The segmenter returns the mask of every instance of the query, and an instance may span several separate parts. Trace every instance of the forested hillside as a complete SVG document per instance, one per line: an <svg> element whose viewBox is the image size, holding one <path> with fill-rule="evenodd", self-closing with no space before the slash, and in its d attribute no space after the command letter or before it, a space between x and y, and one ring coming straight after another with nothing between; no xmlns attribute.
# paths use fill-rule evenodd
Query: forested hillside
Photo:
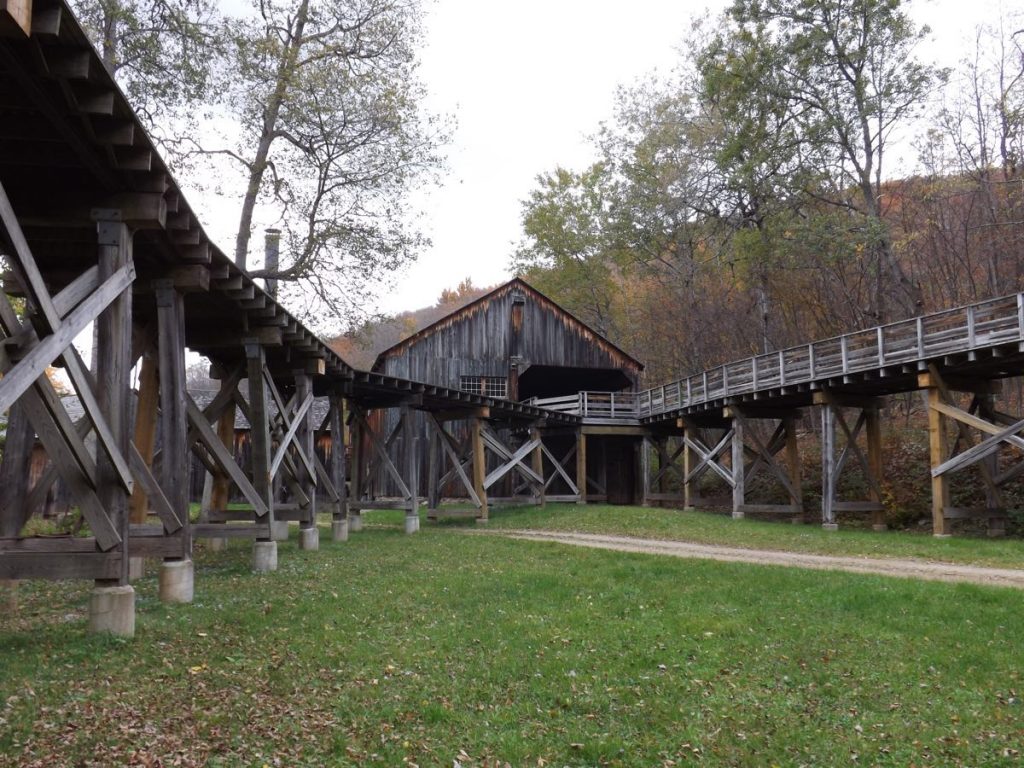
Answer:
<svg viewBox="0 0 1024 768"><path fill-rule="evenodd" d="M695 26L675 74L620 91L616 118L594 136L601 160L582 171L559 168L542 175L523 209L523 234L511 268L648 364L650 385L732 359L850 330L1024 289L1024 15L995 18L976 34L976 50L953 72L930 67L917 53L928 32L913 25L901 3L884 1L858 3L737 0L725 14Z"/></svg>

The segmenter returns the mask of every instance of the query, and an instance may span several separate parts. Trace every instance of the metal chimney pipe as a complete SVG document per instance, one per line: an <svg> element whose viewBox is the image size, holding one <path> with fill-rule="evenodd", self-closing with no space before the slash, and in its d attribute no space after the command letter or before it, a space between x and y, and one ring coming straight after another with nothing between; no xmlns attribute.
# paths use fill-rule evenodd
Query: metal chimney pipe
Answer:
<svg viewBox="0 0 1024 768"><path fill-rule="evenodd" d="M265 250L264 269L272 273L278 270L280 263L280 248L281 230L276 228L269 228L265 230ZM265 289L273 298L277 299L278 289L278 279L265 278Z"/></svg>

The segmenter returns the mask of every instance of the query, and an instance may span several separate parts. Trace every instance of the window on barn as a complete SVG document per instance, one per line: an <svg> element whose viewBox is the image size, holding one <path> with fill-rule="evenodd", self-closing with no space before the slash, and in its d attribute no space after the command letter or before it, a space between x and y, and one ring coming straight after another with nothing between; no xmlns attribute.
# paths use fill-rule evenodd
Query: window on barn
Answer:
<svg viewBox="0 0 1024 768"><path fill-rule="evenodd" d="M460 377L460 389L475 394L498 398L506 398L508 393L507 379L505 377L483 376L468 376L464 375Z"/></svg>

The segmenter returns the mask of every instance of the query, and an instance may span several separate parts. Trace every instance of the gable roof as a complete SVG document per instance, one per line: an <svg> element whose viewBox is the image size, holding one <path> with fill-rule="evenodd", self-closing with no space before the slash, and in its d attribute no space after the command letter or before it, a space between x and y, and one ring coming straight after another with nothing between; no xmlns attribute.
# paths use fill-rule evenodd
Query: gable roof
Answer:
<svg viewBox="0 0 1024 768"><path fill-rule="evenodd" d="M644 370L644 364L626 352L567 310L532 286L519 276L508 281L419 330L403 340L379 353L371 370L379 372L385 360L403 353L422 339L473 315L484 305L498 296L518 289L534 298L537 302L566 320L567 324L593 337L595 343L613 356L621 359L627 367L635 368L638 372Z"/></svg>

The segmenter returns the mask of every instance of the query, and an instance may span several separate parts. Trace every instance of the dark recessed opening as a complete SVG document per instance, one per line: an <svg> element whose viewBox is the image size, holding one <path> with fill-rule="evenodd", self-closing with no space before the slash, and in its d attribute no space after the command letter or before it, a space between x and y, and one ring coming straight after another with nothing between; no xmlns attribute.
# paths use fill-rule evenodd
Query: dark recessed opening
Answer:
<svg viewBox="0 0 1024 768"><path fill-rule="evenodd" d="M628 376L619 369L583 368L534 365L519 375L519 399L524 400L534 397L554 397L573 394L582 391L619 391L630 388L632 383Z"/></svg>

